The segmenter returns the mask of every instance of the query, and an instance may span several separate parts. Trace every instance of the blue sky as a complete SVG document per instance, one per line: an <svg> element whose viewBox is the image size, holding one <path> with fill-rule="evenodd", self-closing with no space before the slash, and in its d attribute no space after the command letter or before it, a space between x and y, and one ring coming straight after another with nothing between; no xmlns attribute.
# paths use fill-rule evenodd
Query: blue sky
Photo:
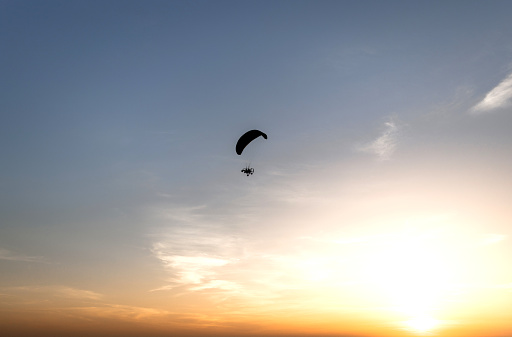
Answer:
<svg viewBox="0 0 512 337"><path fill-rule="evenodd" d="M40 312L67 313L74 324L82 318L125 322L132 317L145 317L135 323L155 328L158 319L183 315L196 322L190 326L172 318L166 329L182 328L206 335L215 320L223 333L234 332L245 324L263 335L302 328L313 333L355 333L372 335L365 322L403 333L418 333L437 328L441 334L485 314L453 305L478 300L499 312L504 304L482 300L510 296L511 274L504 269L509 261L511 168L512 26L510 2L502 1L89 1L0 1L0 115L0 295L7 299L0 311L15 318L36 306ZM418 275L445 275L452 265L465 265L451 277L432 289L404 271L404 265L431 266L414 269ZM233 151L238 137L251 128L267 132L268 140L257 139L241 157ZM436 304L418 297L421 308L403 304L410 292L430 294ZM418 259L379 267L378 255L394 259L408 254ZM473 276L467 261L478 261L476 269L496 266L481 278ZM362 325L345 330L333 323L342 318ZM249 178L239 172L249 161L256 171ZM502 289L507 295L486 294L482 289ZM431 253L440 245L446 248L445 256ZM405 283L419 287L397 294ZM315 332L317 322L332 328ZM450 247L458 247L459 254L448 253ZM68 300L77 309L69 312Z"/></svg>

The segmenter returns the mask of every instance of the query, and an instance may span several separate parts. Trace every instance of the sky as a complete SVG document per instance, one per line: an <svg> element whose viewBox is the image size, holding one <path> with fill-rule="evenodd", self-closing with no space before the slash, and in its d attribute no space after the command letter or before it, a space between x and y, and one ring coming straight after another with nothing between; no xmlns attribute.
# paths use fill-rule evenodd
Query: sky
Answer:
<svg viewBox="0 0 512 337"><path fill-rule="evenodd" d="M472 336L503 337L512 335L512 131L512 1L82 1L0 1L0 329L10 336L172 336L303 337ZM239 157L234 150L239 136L254 128L269 135L253 141ZM251 177L239 172L248 164L256 170Z"/></svg>

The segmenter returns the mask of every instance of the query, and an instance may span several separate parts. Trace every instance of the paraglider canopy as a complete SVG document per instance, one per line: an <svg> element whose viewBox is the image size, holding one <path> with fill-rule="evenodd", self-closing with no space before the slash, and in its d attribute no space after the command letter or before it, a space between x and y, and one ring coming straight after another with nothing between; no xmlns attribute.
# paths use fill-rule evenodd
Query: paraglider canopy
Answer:
<svg viewBox="0 0 512 337"><path fill-rule="evenodd" d="M255 139L261 136L265 139L267 139L267 135L264 133L258 130L250 130L241 136L238 141L236 145L236 154L241 155L245 147L251 142Z"/></svg>

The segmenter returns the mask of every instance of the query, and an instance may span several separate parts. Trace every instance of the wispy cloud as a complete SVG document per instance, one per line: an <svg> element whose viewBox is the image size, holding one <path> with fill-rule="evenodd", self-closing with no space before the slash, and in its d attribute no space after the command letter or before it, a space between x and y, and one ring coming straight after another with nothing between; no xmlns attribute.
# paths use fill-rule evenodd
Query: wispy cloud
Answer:
<svg viewBox="0 0 512 337"><path fill-rule="evenodd" d="M37 298L42 298L42 301L48 301L51 299L55 299L88 300L92 300L96 301L101 299L102 295L97 292L60 285L50 286L43 286L32 285L28 286L6 287L0 288L3 294L8 294L12 296L20 296L24 297L29 294L32 301Z"/></svg>
<svg viewBox="0 0 512 337"><path fill-rule="evenodd" d="M475 114L480 114L490 112L497 109L507 107L511 105L512 91L512 74L507 77L486 95L482 101L481 101L472 108L471 112Z"/></svg>
<svg viewBox="0 0 512 337"><path fill-rule="evenodd" d="M193 291L208 289L216 289L223 292L233 290L237 288L231 281L220 278L221 269L233 264L237 259L232 257L242 255L242 245L238 242L240 238L235 232L231 232L230 226L225 224L217 224L215 220L208 216L209 208L204 205L201 206L178 206L163 210L156 210L156 216L164 220L169 225L157 231L152 248L152 253L162 264L169 274L168 284L153 290L171 290L181 286Z"/></svg>
<svg viewBox="0 0 512 337"><path fill-rule="evenodd" d="M428 117L444 118L453 115L459 115L461 111L465 112L471 107L472 103L470 103L474 98L474 94L475 90L472 86L462 85L457 87L451 97L445 101L435 105L432 109L429 110L425 116Z"/></svg>
<svg viewBox="0 0 512 337"><path fill-rule="evenodd" d="M390 118L387 122L384 123L384 129L381 135L377 138L369 143L364 145L357 148L358 151L363 152L374 154L381 160L386 160L390 159L391 155L395 152L398 145L399 128L398 124L394 118Z"/></svg>
<svg viewBox="0 0 512 337"><path fill-rule="evenodd" d="M163 263L165 267L174 271L175 275L172 280L178 284L201 284L211 282L211 278L215 276L214 269L230 263L229 260L217 257L177 255L163 243L154 244L154 248L153 250L157 258Z"/></svg>
<svg viewBox="0 0 512 337"><path fill-rule="evenodd" d="M16 261L25 262L37 262L44 263L45 261L43 257L41 256L30 256L13 252L9 250L2 248L0 248L0 260Z"/></svg>
<svg viewBox="0 0 512 337"><path fill-rule="evenodd" d="M137 329L137 323L143 323L144 332L138 335L148 334L148 328L160 329L166 327L174 331L182 329L196 329L200 327L210 328L221 324L218 316L201 313L194 313L174 312L157 308L127 305L107 302L103 295L93 291L59 285L51 286L32 286L0 287L0 312L5 312L6 308L12 318L25 317L29 311L30 321L36 325L40 322L47 322L49 316L58 319L65 319L71 330L79 323L78 329L83 329L82 324L85 320L93 326L100 326L115 323L119 326L130 325L128 329Z"/></svg>
<svg viewBox="0 0 512 337"><path fill-rule="evenodd" d="M272 303L281 296L280 292L290 289L291 284L281 278L287 277L285 270L291 268L288 263L283 262L283 257L271 252L274 246L270 244L263 245L257 237L249 241L248 234L243 229L230 226L229 215L223 214L221 223L215 220L218 216L209 214L212 210L207 207L179 207L157 212L166 219L172 219L173 224L157 233L152 249L153 254L162 264L168 274L167 283L152 291L174 291L181 295L192 293L202 293L217 303L229 306L229 300L242 299L250 300L252 310Z"/></svg>
<svg viewBox="0 0 512 337"><path fill-rule="evenodd" d="M64 287L61 287L55 288L56 293L63 297L71 299L79 299L98 300L102 298L102 295L96 292L92 291L62 286Z"/></svg>

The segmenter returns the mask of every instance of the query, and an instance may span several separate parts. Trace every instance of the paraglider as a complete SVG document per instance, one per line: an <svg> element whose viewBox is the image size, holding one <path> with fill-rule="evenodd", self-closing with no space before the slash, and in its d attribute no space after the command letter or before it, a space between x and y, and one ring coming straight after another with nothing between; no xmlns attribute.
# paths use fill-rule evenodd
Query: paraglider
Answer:
<svg viewBox="0 0 512 337"><path fill-rule="evenodd" d="M261 136L265 139L267 139L267 135L261 131L259 130L250 130L241 136L237 142L236 147L236 154L241 155L244 150L252 141ZM251 165L248 165L243 169L240 171L248 176L253 174L254 173L254 169L249 166Z"/></svg>

